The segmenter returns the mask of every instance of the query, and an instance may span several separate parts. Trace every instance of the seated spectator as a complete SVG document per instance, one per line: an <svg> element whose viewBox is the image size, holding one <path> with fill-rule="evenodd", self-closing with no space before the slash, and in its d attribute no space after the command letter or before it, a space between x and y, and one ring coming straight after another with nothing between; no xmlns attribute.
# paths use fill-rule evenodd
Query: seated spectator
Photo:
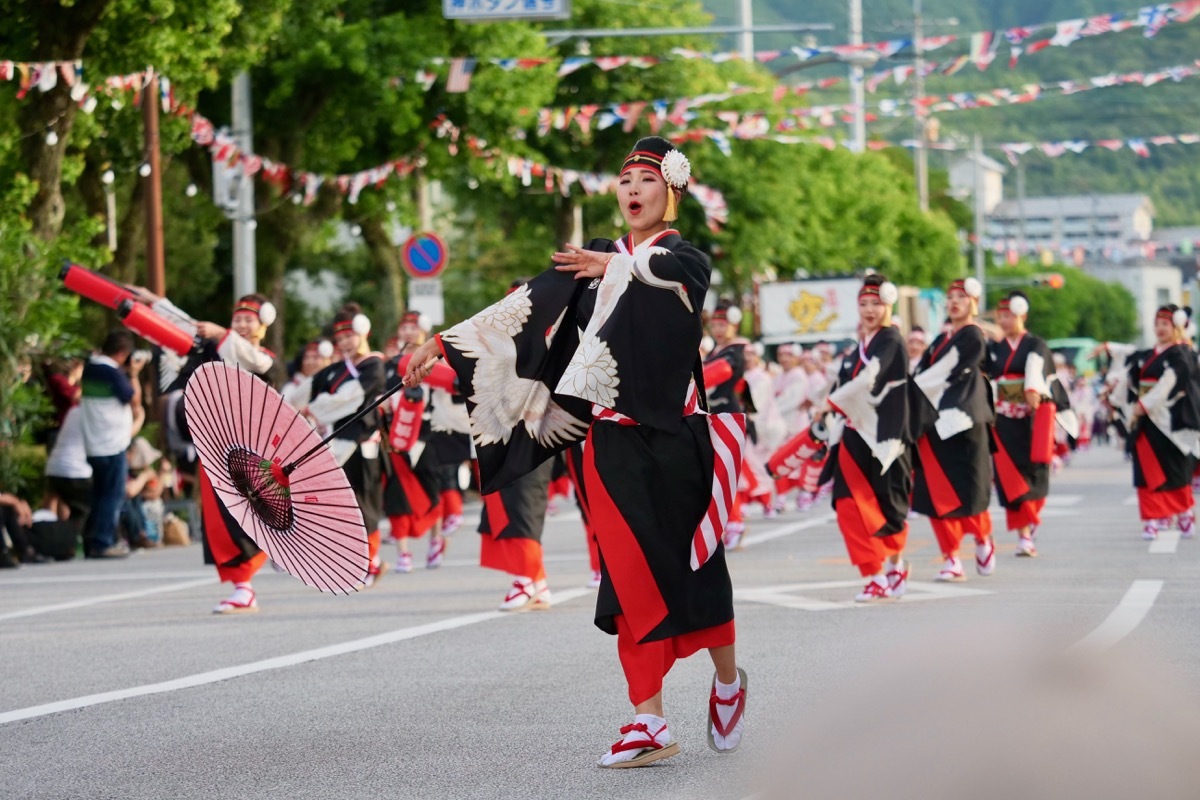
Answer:
<svg viewBox="0 0 1200 800"><path fill-rule="evenodd" d="M124 330L114 330L107 335L99 353L92 355L83 369L81 407L85 448L93 473L91 506L92 518L85 555L95 558L122 558L131 552L123 542L117 542L118 519L125 500L127 472L126 451L144 419L138 375L145 362L130 359L134 346L133 335Z"/></svg>
<svg viewBox="0 0 1200 800"><path fill-rule="evenodd" d="M153 464L161 458L161 453L144 439L135 437L126 453L129 469L125 487L125 498L120 517L122 533L130 548L141 549L157 546L158 530L151 538L147 516L146 501L148 494L160 499L159 475Z"/></svg>
<svg viewBox="0 0 1200 800"><path fill-rule="evenodd" d="M29 530L33 522L33 513L28 503L11 493L0 492L0 568L16 568L22 563L42 563L48 560L34 551L30 544Z"/></svg>
<svg viewBox="0 0 1200 800"><path fill-rule="evenodd" d="M92 482L93 470L88 461L84 440L82 410L78 405L68 410L46 462L45 472L53 507L60 520L69 521L79 537L84 537L86 524L91 508Z"/></svg>

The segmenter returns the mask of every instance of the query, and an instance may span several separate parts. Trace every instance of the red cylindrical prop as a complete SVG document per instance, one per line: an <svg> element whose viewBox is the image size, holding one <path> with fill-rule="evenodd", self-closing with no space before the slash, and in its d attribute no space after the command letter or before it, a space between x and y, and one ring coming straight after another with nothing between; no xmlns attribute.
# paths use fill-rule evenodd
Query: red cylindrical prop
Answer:
<svg viewBox="0 0 1200 800"><path fill-rule="evenodd" d="M131 299L127 299L120 302L117 308L118 315L129 329L143 338L166 349L171 350L182 356L186 356L193 348L194 342L191 337L157 315L146 306Z"/></svg>
<svg viewBox="0 0 1200 800"><path fill-rule="evenodd" d="M719 385L724 383L733 377L732 365L724 358L706 364L703 368L703 377L706 389L711 389Z"/></svg>
<svg viewBox="0 0 1200 800"><path fill-rule="evenodd" d="M394 452L407 452L415 445L419 438L425 404L423 400L409 400L402 391L397 403L389 433L389 444Z"/></svg>
<svg viewBox="0 0 1200 800"><path fill-rule="evenodd" d="M807 428L780 447L769 459L767 467L769 473L773 476L779 478L799 478L804 467L821 449L821 443L811 436L811 429Z"/></svg>
<svg viewBox="0 0 1200 800"><path fill-rule="evenodd" d="M68 289L114 310L125 300L136 300L135 295L124 286L89 269L73 264L66 264L60 272L60 278Z"/></svg>
<svg viewBox="0 0 1200 800"><path fill-rule="evenodd" d="M439 360L434 365L430 373L422 383L429 386L449 392L455 392L457 375L450 366ZM398 360L397 367L397 375L402 379L407 371L408 365L411 359L411 355L405 355Z"/></svg>
<svg viewBox="0 0 1200 800"><path fill-rule="evenodd" d="M1055 447L1054 427L1055 423L1056 407L1053 402L1043 401L1034 413L1030 459L1033 464L1047 464L1051 462Z"/></svg>

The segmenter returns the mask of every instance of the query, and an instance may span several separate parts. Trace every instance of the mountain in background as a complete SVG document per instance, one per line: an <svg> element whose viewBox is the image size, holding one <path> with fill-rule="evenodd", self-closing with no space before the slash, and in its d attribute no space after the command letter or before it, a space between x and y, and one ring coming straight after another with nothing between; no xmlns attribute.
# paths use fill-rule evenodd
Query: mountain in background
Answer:
<svg viewBox="0 0 1200 800"><path fill-rule="evenodd" d="M997 145L1008 142L1147 138L1200 132L1200 76L1146 87L1135 85L1101 89L1068 96L1053 96L1023 105L938 114L942 140L968 144L974 132L982 133L989 156L1005 161ZM1145 39L1141 28L1082 40L1064 48L1054 47L1021 58L1015 70L1008 67L1008 45L1002 42L995 62L983 72L970 65L951 77L934 74L926 81L926 94L937 95L1086 79L1111 73L1152 72L1179 65L1193 65L1200 54L1200 21L1168 26L1153 39ZM1145 192L1157 208L1156 226L1200 225L1200 145L1150 147L1150 158L1140 157L1127 148L1117 152L1095 149L1051 159L1037 152L1024 156L1027 195ZM973 32L1042 24L1099 14L1135 12L1137 5L1085 0L924 0L925 35L956 34L964 39L930 54L928 59L944 62L968 51L967 39ZM780 49L814 42L825 46L847 42L849 0L753 0L755 24L794 22L831 23L833 32L758 35L755 41L756 50ZM912 32L912 0L863 0L865 41L905 38ZM912 119L895 118L871 123L869 137L896 142L912 137ZM718 24L737 24L739 0L703 0ZM911 82L899 87L891 79L867 97L868 107L885 99L909 97ZM827 92L810 92L811 104L848 103L849 86L844 83ZM785 80L797 82L845 74L845 67L827 66L794 73ZM911 51L880 63L876 70L911 63ZM930 166L945 168L952 155L934 152ZM1005 186L1007 196L1015 196L1015 181L1011 171ZM730 37L721 45L733 50L737 43ZM781 59L779 65L796 63Z"/></svg>

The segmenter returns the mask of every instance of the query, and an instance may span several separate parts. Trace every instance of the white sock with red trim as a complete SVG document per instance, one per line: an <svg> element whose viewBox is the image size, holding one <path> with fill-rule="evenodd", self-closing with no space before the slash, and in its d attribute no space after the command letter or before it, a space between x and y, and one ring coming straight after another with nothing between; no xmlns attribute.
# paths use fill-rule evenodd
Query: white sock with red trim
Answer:
<svg viewBox="0 0 1200 800"><path fill-rule="evenodd" d="M641 740L653 737L655 742L664 747L672 742L665 718L650 714L637 714L634 719L633 726L644 725L645 731L632 728L622 739L622 742ZM602 756L599 762L601 766L610 766L614 764L633 760L647 748L625 750L614 754L611 750Z"/></svg>
<svg viewBox="0 0 1200 800"><path fill-rule="evenodd" d="M256 598L250 582L236 582L234 585L234 591L232 595L223 602L227 604L241 606L248 606Z"/></svg>
<svg viewBox="0 0 1200 800"><path fill-rule="evenodd" d="M715 724L712 731L714 742L719 750L729 750L735 748L740 741L744 725L744 715L738 721L732 730L728 730L728 736L722 736L717 730ZM723 684L717 679L714 684L716 695L719 700L729 700L735 697L741 688L740 673L732 684ZM716 712L722 727L726 727L738 708L737 704L726 705L722 704L716 704Z"/></svg>

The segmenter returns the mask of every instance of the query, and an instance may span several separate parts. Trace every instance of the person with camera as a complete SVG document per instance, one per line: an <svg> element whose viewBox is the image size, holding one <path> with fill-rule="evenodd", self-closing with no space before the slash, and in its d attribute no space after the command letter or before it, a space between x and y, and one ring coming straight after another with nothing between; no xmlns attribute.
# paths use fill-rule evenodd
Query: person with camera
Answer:
<svg viewBox="0 0 1200 800"><path fill-rule="evenodd" d="M85 449L88 463L92 469L92 520L89 539L85 546L85 554L92 558L123 558L129 554L129 548L117 539L118 518L125 499L125 484L127 473L126 451L145 418L138 376L150 357L142 351L134 357L134 336L126 330L113 330L106 337L99 351L88 359L81 376L81 409Z"/></svg>

